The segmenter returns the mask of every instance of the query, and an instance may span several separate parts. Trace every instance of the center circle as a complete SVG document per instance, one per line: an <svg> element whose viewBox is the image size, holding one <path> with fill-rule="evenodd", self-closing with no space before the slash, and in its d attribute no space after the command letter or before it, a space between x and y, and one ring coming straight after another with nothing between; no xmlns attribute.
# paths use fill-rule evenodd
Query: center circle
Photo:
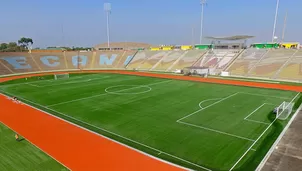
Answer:
<svg viewBox="0 0 302 171"><path fill-rule="evenodd" d="M152 88L148 86L142 85L118 85L116 86L111 86L105 89L105 92L111 94L123 95L132 94L141 94L149 92L153 89ZM135 90L139 90L135 92L132 91Z"/></svg>

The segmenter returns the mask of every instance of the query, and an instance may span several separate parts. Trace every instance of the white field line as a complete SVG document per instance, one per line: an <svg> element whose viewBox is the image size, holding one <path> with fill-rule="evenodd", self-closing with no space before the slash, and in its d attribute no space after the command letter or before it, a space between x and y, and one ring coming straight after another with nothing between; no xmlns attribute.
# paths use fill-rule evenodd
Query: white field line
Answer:
<svg viewBox="0 0 302 171"><path fill-rule="evenodd" d="M19 135L21 135L24 139L25 137L25 140L41 151L43 152L54 160L56 161L66 168L71 171L72 170L58 160L45 151L41 149L41 148L37 146L28 139L27 140L26 136L24 136L21 134L20 134L7 125L0 121L1 125L2 124L11 130Z"/></svg>
<svg viewBox="0 0 302 171"><path fill-rule="evenodd" d="M40 88L41 86L29 83L26 83L26 84L31 86Z"/></svg>
<svg viewBox="0 0 302 171"><path fill-rule="evenodd" d="M234 169L237 165L245 156L252 148L259 140L265 133L273 124L277 119L276 117L274 120L262 133L254 142L245 152L239 159L240 160L237 160L235 164L231 167L230 171Z"/></svg>
<svg viewBox="0 0 302 171"><path fill-rule="evenodd" d="M276 147L279 143L289 128L292 123L300 112L302 108L302 106L301 104L294 114L290 120L287 124L286 126L278 137L277 139L268 152L261 162L258 166L256 170L256 171L260 171L265 164L266 162L274 151Z"/></svg>
<svg viewBox="0 0 302 171"><path fill-rule="evenodd" d="M258 94L243 92L238 92L238 93L251 95L256 96L269 97L273 98L286 99L290 99L292 98L278 96L274 96L266 95Z"/></svg>
<svg viewBox="0 0 302 171"><path fill-rule="evenodd" d="M193 115L194 115L199 112L210 107L223 101L238 94L238 93L239 92L235 93L224 98L223 98L220 100L212 104L200 109L196 111L181 118L176 121L177 122L178 122Z"/></svg>
<svg viewBox="0 0 302 171"><path fill-rule="evenodd" d="M93 98L98 97L105 95L108 95L112 93L103 93L101 94L95 95L87 97L76 99L68 101L63 102L50 105L46 106L49 107L51 107L60 105L74 102L78 101L85 100ZM124 89L117 91L114 92L117 93L129 90L140 88L143 86L149 86L165 83L173 81L174 80L166 80L168 81L164 81L151 84L145 85L141 85L136 87L132 87L130 88Z"/></svg>
<svg viewBox="0 0 302 171"><path fill-rule="evenodd" d="M221 131L205 127L192 124L180 121L176 121L179 123L187 125L194 127L195 127L203 129L214 132L221 134L227 135L230 136L241 139L246 140L253 142L255 141L255 140L248 138L236 135Z"/></svg>
<svg viewBox="0 0 302 171"><path fill-rule="evenodd" d="M108 78L111 76L105 76L101 78L89 79L86 80L72 81L67 82L56 84L47 85L43 86L38 86L41 87L51 87L61 85L70 84L79 83L88 82L92 81L97 80Z"/></svg>
<svg viewBox="0 0 302 171"><path fill-rule="evenodd" d="M263 104L257 108L247 116L244 118L246 120L248 118L257 111L265 105L267 103L265 103Z"/></svg>
<svg viewBox="0 0 302 171"><path fill-rule="evenodd" d="M240 92L233 94L224 98L219 98L222 99L212 104L205 107L201 107L201 103L212 100L218 100L216 99L211 99L205 100L199 103L199 106L201 109L194 112L176 121L176 122L187 125L203 129L214 132L222 134L227 135L238 138L254 142L255 140L245 137L240 136L217 130L210 128L197 125L181 121L182 120L196 114L196 113L200 112L205 109L223 101L238 94L245 94L256 95L258 94L253 94L241 92ZM267 103L264 103L256 109L246 117L243 119L252 122L268 125L271 123L269 123L263 122L250 119L247 118L251 116L251 115L257 111ZM270 104L268 105L273 105L271 104Z"/></svg>
<svg viewBox="0 0 302 171"><path fill-rule="evenodd" d="M193 166L209 171L211 171L212 170L205 167L199 165L186 160L173 155L157 149L144 144L131 139L125 137L121 135L114 133L103 128L101 128L70 116L47 107L31 101L23 98L18 98L41 107L42 108L47 109L53 112L57 113L66 117L72 119L90 126L108 133L126 140L131 142L142 146L155 151L156 152L166 155L184 162L192 165ZM102 135L98 133L78 125L47 112L35 107L25 103L24 104L51 116L78 127L85 130L102 137L112 141L116 143L131 149L145 155L168 164L181 168L188 170L188 169L173 163L163 160L151 155L122 143ZM5 92L6 93L12 96L16 96L14 94ZM7 97L5 94L0 93L1 94ZM173 80L168 80L171 81Z"/></svg>
<svg viewBox="0 0 302 171"><path fill-rule="evenodd" d="M251 151L255 151L257 150L252 148Z"/></svg>
<svg viewBox="0 0 302 171"><path fill-rule="evenodd" d="M270 123L260 121L249 119L244 119L247 121L253 122L261 124L269 125Z"/></svg>
<svg viewBox="0 0 302 171"><path fill-rule="evenodd" d="M221 100L223 98L212 98L214 99L210 99L204 100L199 103L199 107L202 109L205 108L201 106L201 104L208 101Z"/></svg>
<svg viewBox="0 0 302 171"><path fill-rule="evenodd" d="M16 85L22 85L30 83L43 82L52 82L56 80L50 79L52 80L48 79L47 80L43 80L31 81L27 83L27 82L22 83L18 83L10 84L0 85L0 87L8 87ZM82 76L77 76L73 77L70 77L70 79L74 79L83 78ZM26 78L22 78L20 79L24 79Z"/></svg>
<svg viewBox="0 0 302 171"><path fill-rule="evenodd" d="M218 98L214 99L205 100L200 103L199 102L200 109L184 117L177 120L176 122L179 123L194 127L200 128L206 130L211 131L213 132L222 134L234 137L241 139L242 139L254 142L255 140L248 138L244 137L229 133L217 130L210 128L197 125L196 125L181 121L182 120L196 114L197 113L203 111L203 110L208 108L225 100L238 94L239 93L235 93L235 94L230 95L224 98L219 98L220 99L220 100L207 106L202 108L200 105L203 102L211 100L217 100Z"/></svg>
<svg viewBox="0 0 302 171"><path fill-rule="evenodd" d="M230 170L233 170L237 165L246 155L253 147L266 132L273 124L277 119L276 117L273 121L262 133L254 142L245 152L237 161L231 168ZM298 97L300 93L299 93L293 98L292 98L291 102L292 102Z"/></svg>
<svg viewBox="0 0 302 171"><path fill-rule="evenodd" d="M269 125L270 123L260 121L251 119L248 119L248 118L261 108L266 105L268 104L266 103L263 104L257 108L247 116L244 118L244 120L257 123Z"/></svg>

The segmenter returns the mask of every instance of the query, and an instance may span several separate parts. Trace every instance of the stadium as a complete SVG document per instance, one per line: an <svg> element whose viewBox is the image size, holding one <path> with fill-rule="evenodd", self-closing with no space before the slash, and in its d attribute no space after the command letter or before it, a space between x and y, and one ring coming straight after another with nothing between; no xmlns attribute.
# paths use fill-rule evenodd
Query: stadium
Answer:
<svg viewBox="0 0 302 171"><path fill-rule="evenodd" d="M17 52L7 51L0 52L0 102L1 106L0 121L0 170L160 170L164 171L183 170L219 171L224 170L285 170L294 171L302 168L301 137L301 129L302 77L301 64L302 50L299 42L271 42L246 44L253 35L234 35L222 37L205 37L212 42L207 44L161 45L153 45L148 43L128 42L110 42L96 45L92 49L82 50L69 50L64 48L32 49ZM107 3L104 8L109 8Z"/></svg>

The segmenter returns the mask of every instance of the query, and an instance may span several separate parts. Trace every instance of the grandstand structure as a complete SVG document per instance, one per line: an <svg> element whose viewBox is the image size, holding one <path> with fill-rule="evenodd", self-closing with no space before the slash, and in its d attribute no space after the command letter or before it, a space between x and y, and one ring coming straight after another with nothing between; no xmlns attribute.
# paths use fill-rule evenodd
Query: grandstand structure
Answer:
<svg viewBox="0 0 302 171"><path fill-rule="evenodd" d="M153 46L143 43L113 43L112 49L103 49L102 44L95 46L95 49L102 49L104 50L84 51L48 51L16 52L4 52L0 53L0 76L15 74L19 74L31 72L63 71L68 70L94 70L103 69L134 70L168 72L178 71L188 67L205 67L210 69L209 75L220 75L221 72L227 72L230 76L292 81L300 82L302 78L302 50L299 49L300 43L285 43L281 44L275 43L256 43L247 48L245 41L253 36L232 36L230 37L208 37L213 40L211 44L198 45L168 46ZM227 42L221 43L221 41L238 41L236 42Z"/></svg>

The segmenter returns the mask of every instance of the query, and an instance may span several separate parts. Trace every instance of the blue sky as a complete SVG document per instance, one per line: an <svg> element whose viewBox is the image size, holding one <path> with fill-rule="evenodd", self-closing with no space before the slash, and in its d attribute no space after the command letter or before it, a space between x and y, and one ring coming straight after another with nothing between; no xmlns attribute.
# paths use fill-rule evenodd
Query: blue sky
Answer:
<svg viewBox="0 0 302 171"><path fill-rule="evenodd" d="M103 9L103 5L106 1L112 3L112 13L110 17L111 39L114 42L121 41L144 42L154 44L192 44L192 28L194 28L194 42L199 43L200 15L200 9L199 0L108 0L26 0L3 0L0 7L1 23L0 42L16 41L22 36L34 38L35 47L60 46L64 45L69 46L92 46L96 44L106 42L106 17ZM208 0L208 4L205 8L204 31L204 36L226 36L240 34L246 34L257 36L249 42L265 42L271 40L274 17L276 0ZM301 20L302 12L301 8L302 4L302 0L280 0L280 4L276 35L281 38L284 16L287 9L288 15L287 29L285 37L285 41L297 41L302 42L302 24Z"/></svg>

